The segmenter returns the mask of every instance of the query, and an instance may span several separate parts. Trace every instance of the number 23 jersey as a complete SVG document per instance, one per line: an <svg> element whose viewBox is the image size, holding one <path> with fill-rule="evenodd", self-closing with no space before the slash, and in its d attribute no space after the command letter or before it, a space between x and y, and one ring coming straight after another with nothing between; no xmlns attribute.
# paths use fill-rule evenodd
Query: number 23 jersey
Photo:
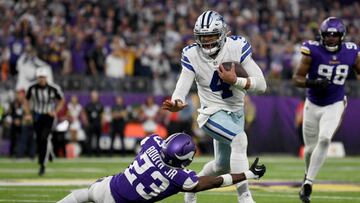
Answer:
<svg viewBox="0 0 360 203"><path fill-rule="evenodd" d="M158 135L152 135L146 138L141 142L142 148L140 152L135 159L124 172L114 176L113 177L110 183L111 193L116 202L117 203L125 203L155 202L175 194L181 191L194 188L198 183L198 178L195 172L190 170L179 168L173 168L165 165L160 156L160 152L163 141Z"/></svg>
<svg viewBox="0 0 360 203"><path fill-rule="evenodd" d="M345 93L344 86L348 74L352 69L355 63L360 50L358 46L351 42L346 42L341 44L341 49L336 52L330 52L325 49L318 41L306 41L301 48L301 53L305 55L310 56L312 60L309 72L308 73L308 78L314 80L321 78L326 78L330 81L330 85L326 89L309 88L307 91L307 98L313 103L320 106L323 106L335 103L336 102L344 100Z"/></svg>

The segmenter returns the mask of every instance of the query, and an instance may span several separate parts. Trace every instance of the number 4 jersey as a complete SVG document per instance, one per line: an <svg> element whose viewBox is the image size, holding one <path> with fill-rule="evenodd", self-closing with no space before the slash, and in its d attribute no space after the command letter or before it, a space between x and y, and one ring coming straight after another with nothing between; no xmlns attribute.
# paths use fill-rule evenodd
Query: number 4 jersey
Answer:
<svg viewBox="0 0 360 203"><path fill-rule="evenodd" d="M330 84L327 88L323 89L309 88L307 94L308 99L313 103L320 106L323 106L335 103L335 102L343 100L345 95L344 88L344 84L349 72L355 63L358 54L360 50L356 44L350 42L342 43L341 48L338 52L330 52L325 49L318 41L306 41L301 48L301 53L308 56L312 58L311 66L308 74L308 78L315 80L321 78L326 78L330 80Z"/></svg>
<svg viewBox="0 0 360 203"><path fill-rule="evenodd" d="M155 202L175 194L181 191L192 189L198 184L198 178L195 172L190 170L179 168L173 168L166 165L161 159L160 152L163 141L158 135L153 135L141 141L142 148L139 154L138 154L133 162L124 172L114 176L113 177L110 183L111 192L113 197L117 203L134 202L138 203L143 202Z"/></svg>
<svg viewBox="0 0 360 203"><path fill-rule="evenodd" d="M221 63L228 62L237 62L243 64L243 62L251 59L252 49L250 43L244 38L240 36L231 36L226 38L225 43L215 58L211 58L204 55L199 48L197 44L193 44L183 48L181 62L182 68L182 72L173 95L172 99L180 99L184 101L185 94L182 92L188 93L188 89L184 88L185 86L190 89L190 85L184 85L183 83L190 84L195 80L196 82L201 104L201 110L208 109L212 107L217 107L217 110L224 110L234 112L241 110L243 106L243 101L246 91L235 88L222 80L219 76L217 70ZM187 78L184 81L180 82L183 75ZM217 111L207 113L211 114Z"/></svg>

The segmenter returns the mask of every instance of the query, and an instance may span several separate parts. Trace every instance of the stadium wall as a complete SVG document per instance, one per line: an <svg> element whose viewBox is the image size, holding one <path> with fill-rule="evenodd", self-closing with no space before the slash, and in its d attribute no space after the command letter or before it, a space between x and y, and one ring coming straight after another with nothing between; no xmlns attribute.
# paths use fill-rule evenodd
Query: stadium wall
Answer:
<svg viewBox="0 0 360 203"><path fill-rule="evenodd" d="M256 114L254 122L248 131L249 137L249 154L270 153L286 153L297 154L300 145L300 141L298 133L295 127L295 112L297 105L301 102L300 98L284 96L271 96L251 96L251 99L256 107ZM333 141L339 141L343 143L347 154L349 155L360 154L360 126L358 123L360 119L360 112L358 108L360 105L360 98L349 98L348 103L342 124L334 137ZM145 100L148 94L136 94L128 93L126 94L122 94L125 104L142 104ZM106 106L112 106L114 103L114 99L117 94L112 92L101 92L100 101ZM66 95L67 101L73 93L79 97L79 102L84 105L89 101L89 93L86 91L82 92L67 92ZM156 103L160 105L165 98L164 96L155 96Z"/></svg>

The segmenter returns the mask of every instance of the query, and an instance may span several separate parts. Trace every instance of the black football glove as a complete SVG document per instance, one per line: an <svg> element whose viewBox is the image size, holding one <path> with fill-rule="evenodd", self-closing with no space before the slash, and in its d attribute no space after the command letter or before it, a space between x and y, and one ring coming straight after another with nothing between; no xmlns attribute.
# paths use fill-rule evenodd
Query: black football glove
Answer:
<svg viewBox="0 0 360 203"><path fill-rule="evenodd" d="M322 79L310 80L312 79L307 79L305 83L306 87L312 88L325 89L329 86L331 82L329 82L331 81L325 78L320 78Z"/></svg>
<svg viewBox="0 0 360 203"><path fill-rule="evenodd" d="M266 172L266 168L265 165L261 164L263 165L258 165L259 158L257 157L249 169L255 176L257 180L258 179L261 178L265 173Z"/></svg>

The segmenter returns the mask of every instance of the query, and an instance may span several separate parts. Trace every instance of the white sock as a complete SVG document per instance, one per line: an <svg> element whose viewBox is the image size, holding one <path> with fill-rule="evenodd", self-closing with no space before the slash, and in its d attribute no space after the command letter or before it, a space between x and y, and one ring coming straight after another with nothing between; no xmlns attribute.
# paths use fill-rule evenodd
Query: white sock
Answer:
<svg viewBox="0 0 360 203"><path fill-rule="evenodd" d="M314 183L310 180L306 179L304 183L305 184L313 185L312 184Z"/></svg>
<svg viewBox="0 0 360 203"><path fill-rule="evenodd" d="M231 152L230 161L231 173L239 173L247 171L249 167L246 150L247 152L247 137L245 133L242 133L235 136L231 144ZM238 202L253 202L250 190L249 189L248 182L247 180L236 184L236 187L238 195Z"/></svg>
<svg viewBox="0 0 360 203"><path fill-rule="evenodd" d="M204 165L202 169L199 173L198 176L214 176L219 174L215 171L216 167L215 164L216 164L215 160L212 160ZM187 192L185 193L184 194L184 202L187 203L196 203L197 199L196 198L196 193L193 193Z"/></svg>
<svg viewBox="0 0 360 203"><path fill-rule="evenodd" d="M82 189L80 189L72 191L72 192L63 199L58 202L59 203L84 203L90 201L89 196L88 189L86 188Z"/></svg>
<svg viewBox="0 0 360 203"><path fill-rule="evenodd" d="M238 203L255 203L255 202L252 197L250 191L243 193L242 195L238 197Z"/></svg>
<svg viewBox="0 0 360 203"><path fill-rule="evenodd" d="M309 167L312 154L314 150L314 147L316 146L305 146L304 161L305 159L305 173L307 174Z"/></svg>
<svg viewBox="0 0 360 203"><path fill-rule="evenodd" d="M330 144L330 140L326 138L319 138L319 140L311 156L310 163L307 174L306 179L308 179L311 181L315 180L315 178L317 175L320 169L324 163L327 155L328 149Z"/></svg>

